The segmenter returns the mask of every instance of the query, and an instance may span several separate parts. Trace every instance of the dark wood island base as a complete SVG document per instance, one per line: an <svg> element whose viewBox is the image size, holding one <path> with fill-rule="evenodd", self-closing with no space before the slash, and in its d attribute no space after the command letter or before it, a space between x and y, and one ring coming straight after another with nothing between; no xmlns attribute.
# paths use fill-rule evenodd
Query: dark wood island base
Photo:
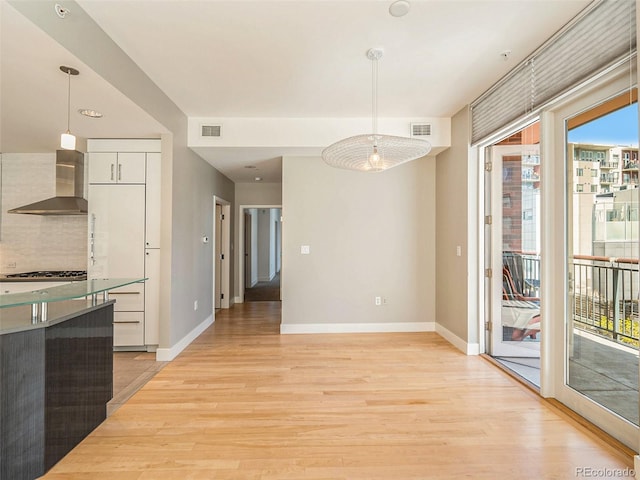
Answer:
<svg viewBox="0 0 640 480"><path fill-rule="evenodd" d="M113 396L113 301L91 306L85 301L73 300L52 305L50 318L54 319L24 328L7 328L0 335L0 480L31 480L41 476L73 448L106 418L106 404ZM0 326L12 326L11 315L31 315L25 306L0 310Z"/></svg>

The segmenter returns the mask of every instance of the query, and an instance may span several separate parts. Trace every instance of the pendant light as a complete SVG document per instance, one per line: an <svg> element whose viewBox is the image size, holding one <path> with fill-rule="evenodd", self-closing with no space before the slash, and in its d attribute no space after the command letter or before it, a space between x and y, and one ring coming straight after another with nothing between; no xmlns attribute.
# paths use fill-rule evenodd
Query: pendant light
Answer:
<svg viewBox="0 0 640 480"><path fill-rule="evenodd" d="M65 66L60 66L61 71L67 74L68 78L68 98L67 121L67 128L66 132L61 134L61 138L60 145L62 149L71 150L75 150L76 146L76 138L70 131L70 79L73 74L75 76L79 74L78 70L71 67Z"/></svg>
<svg viewBox="0 0 640 480"><path fill-rule="evenodd" d="M426 140L378 134L377 126L377 89L378 61L383 55L383 49L371 48L367 53L367 57L372 63L372 133L354 136L339 141L325 148L322 153L323 160L332 167L368 172L379 172L421 157L429 153L432 145Z"/></svg>

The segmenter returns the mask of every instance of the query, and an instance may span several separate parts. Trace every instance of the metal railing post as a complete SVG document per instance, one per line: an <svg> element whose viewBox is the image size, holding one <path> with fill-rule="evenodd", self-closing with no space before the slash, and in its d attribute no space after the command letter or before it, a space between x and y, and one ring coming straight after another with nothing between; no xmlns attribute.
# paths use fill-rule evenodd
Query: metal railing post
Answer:
<svg viewBox="0 0 640 480"><path fill-rule="evenodd" d="M619 324L621 313L621 309L620 302L621 304L620 293L620 276L621 272L619 268L613 266L612 262L612 288L613 306L614 304L613 313L613 339L618 340ZM622 315L625 313L623 308ZM624 297L624 291L623 294Z"/></svg>

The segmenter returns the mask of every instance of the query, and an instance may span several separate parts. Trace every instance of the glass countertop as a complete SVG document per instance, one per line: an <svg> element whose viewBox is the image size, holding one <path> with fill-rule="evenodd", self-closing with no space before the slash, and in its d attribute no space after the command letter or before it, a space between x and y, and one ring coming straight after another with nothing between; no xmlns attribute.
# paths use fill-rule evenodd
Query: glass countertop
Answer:
<svg viewBox="0 0 640 480"><path fill-rule="evenodd" d="M147 278L110 278L108 279L90 279L82 281L74 281L63 285L35 290L29 292L0 295L0 308L12 307L62 301L81 298L98 294L120 287L135 283L144 282Z"/></svg>

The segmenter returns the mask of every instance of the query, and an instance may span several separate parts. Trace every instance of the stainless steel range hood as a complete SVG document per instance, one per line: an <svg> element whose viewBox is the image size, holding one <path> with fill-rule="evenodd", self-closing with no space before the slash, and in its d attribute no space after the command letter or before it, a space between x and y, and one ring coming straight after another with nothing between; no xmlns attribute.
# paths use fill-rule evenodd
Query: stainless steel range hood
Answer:
<svg viewBox="0 0 640 480"><path fill-rule="evenodd" d="M56 196L24 206L8 210L8 213L40 215L87 215L87 200L83 198L84 182L84 154L80 152L71 150L57 150L56 155Z"/></svg>

